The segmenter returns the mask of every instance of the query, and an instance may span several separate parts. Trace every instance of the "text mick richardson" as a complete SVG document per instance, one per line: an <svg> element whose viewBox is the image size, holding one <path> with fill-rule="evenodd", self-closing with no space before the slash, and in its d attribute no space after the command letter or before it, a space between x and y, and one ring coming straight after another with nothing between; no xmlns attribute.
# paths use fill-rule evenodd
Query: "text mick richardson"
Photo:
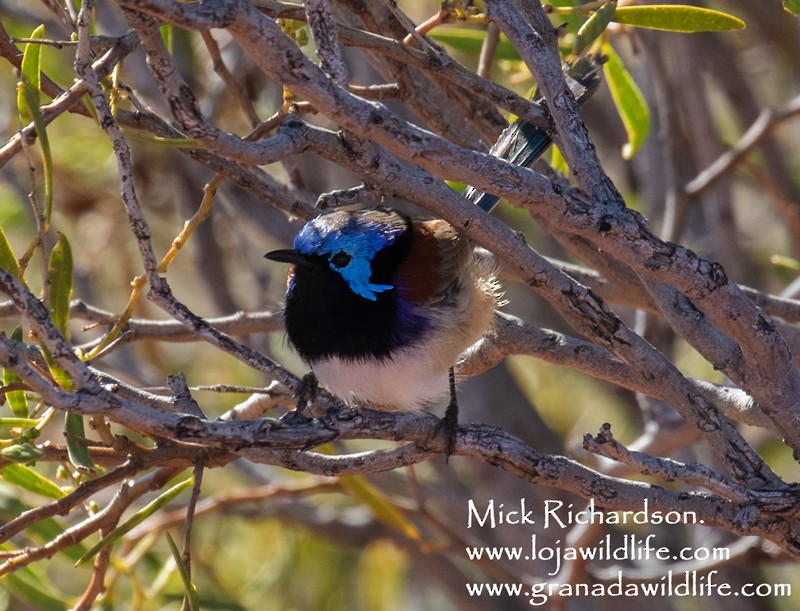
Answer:
<svg viewBox="0 0 800 611"><path fill-rule="evenodd" d="M492 499L479 504L471 498L468 502L468 529L474 526L494 528L505 525L527 525L540 524L542 528L566 528L578 524L702 524L704 520L698 519L695 511L661 510L652 510L647 499L642 499L642 506L635 510L606 511L597 507L594 499L590 499L587 505L577 505L558 500L544 500L539 507L532 507L524 497L517 504L497 503Z"/></svg>

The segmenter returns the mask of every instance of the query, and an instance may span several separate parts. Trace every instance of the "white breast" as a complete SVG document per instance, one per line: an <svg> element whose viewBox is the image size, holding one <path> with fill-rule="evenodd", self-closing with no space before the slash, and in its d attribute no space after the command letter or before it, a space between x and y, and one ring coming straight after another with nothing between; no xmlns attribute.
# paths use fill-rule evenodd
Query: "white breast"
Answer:
<svg viewBox="0 0 800 611"><path fill-rule="evenodd" d="M312 362L311 366L320 383L339 398L351 405L359 404L388 410L407 411L421 409L442 399L449 392L448 369L454 365L460 354L491 328L492 317L499 298L498 291L489 262L470 260L470 264L459 270L462 282L449 304L420 308L419 312L432 324L425 338L393 352L390 358L349 360L334 356Z"/></svg>
<svg viewBox="0 0 800 611"><path fill-rule="evenodd" d="M334 357L314 362L312 368L320 383L342 400L351 405L359 404L400 411L418 410L442 398L448 391L448 369L434 363L429 353L419 350L407 350L396 353L391 360L349 361Z"/></svg>

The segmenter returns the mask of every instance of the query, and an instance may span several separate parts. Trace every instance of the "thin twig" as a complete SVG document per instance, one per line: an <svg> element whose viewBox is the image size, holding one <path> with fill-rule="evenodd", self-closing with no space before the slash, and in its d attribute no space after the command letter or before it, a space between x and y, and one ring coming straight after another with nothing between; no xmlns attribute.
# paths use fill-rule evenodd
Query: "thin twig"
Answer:
<svg viewBox="0 0 800 611"><path fill-rule="evenodd" d="M340 86L346 86L348 79L348 71L343 59L338 37L338 28L330 4L328 0L305 0L304 6L308 24L316 45L316 50L322 70L328 74L333 82Z"/></svg>
<svg viewBox="0 0 800 611"><path fill-rule="evenodd" d="M487 27L486 36L482 45L476 73L483 78L490 79L496 51L500 40L500 29L495 23L490 22Z"/></svg>
<svg viewBox="0 0 800 611"><path fill-rule="evenodd" d="M38 560L49 558L64 549L81 542L89 536L98 531L105 528L112 528L117 524L123 513L131 504L148 491L161 488L181 470L177 469L160 468L134 481L123 483L112 500L100 511L71 527L43 546L26 548L16 555L0 565L0 577Z"/></svg>
<svg viewBox="0 0 800 611"><path fill-rule="evenodd" d="M200 32L203 41L212 59L212 65L213 69L220 77L239 104L249 121L252 128L260 123L260 119L252 102L249 98L245 90L233 76L228 69L223 60L217 43L209 30Z"/></svg>
<svg viewBox="0 0 800 611"><path fill-rule="evenodd" d="M586 450L618 461L633 467L643 475L655 474L667 481L682 481L689 484L703 487L715 493L744 504L752 499L750 492L746 487L721 476L702 464L696 463L687 465L665 458L660 458L629 450L614 438L609 424L604 424L597 436L585 435L583 445Z"/></svg>
<svg viewBox="0 0 800 611"><path fill-rule="evenodd" d="M685 188L686 193L693 195L697 194L713 185L717 181L735 168L749 153L755 147L780 124L800 114L800 96L798 96L779 109L765 109L744 133L734 146L720 156L717 160L688 183Z"/></svg>
<svg viewBox="0 0 800 611"><path fill-rule="evenodd" d="M182 559L186 568L186 572L189 577L191 582L191 545L192 527L194 522L195 514L202 486L202 480L205 467L205 456L200 455L196 463L193 472L193 484L191 496L186 508L185 521L183 527L183 544ZM184 599L184 609L188 608L188 601Z"/></svg>
<svg viewBox="0 0 800 611"><path fill-rule="evenodd" d="M7 541L12 537L44 519L58 515L67 515L71 510L84 502L99 492L108 488L118 482L130 477L142 468L141 464L134 460L129 460L123 464L108 471L95 479L83 481L77 489L68 495L49 504L39 506L29 510L0 526L0 543Z"/></svg>

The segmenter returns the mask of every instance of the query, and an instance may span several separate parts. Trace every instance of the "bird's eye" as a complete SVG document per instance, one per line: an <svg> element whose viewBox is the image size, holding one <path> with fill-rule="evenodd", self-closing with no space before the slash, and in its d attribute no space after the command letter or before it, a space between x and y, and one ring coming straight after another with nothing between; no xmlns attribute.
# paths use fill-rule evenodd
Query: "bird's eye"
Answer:
<svg viewBox="0 0 800 611"><path fill-rule="evenodd" d="M347 266L351 260L351 255L344 251L339 251L333 255L330 259L331 264L337 268L343 268Z"/></svg>

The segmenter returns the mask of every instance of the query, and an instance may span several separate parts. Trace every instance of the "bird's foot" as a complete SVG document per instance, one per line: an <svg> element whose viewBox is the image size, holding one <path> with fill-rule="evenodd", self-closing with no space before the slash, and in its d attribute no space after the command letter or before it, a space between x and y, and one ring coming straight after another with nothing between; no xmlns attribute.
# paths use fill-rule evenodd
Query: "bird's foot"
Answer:
<svg viewBox="0 0 800 611"><path fill-rule="evenodd" d="M281 417L281 421L290 424L295 423L306 422L311 419L306 413L308 406L315 401L319 387L318 381L313 371L310 371L302 377L296 391L297 402L294 410L288 412Z"/></svg>
<svg viewBox="0 0 800 611"><path fill-rule="evenodd" d="M449 373L450 399L443 418L437 426L436 435L441 434L445 436L445 447L444 451L445 457L445 461L448 462L455 449L457 439L458 427L458 406L455 387L455 378L454 369L450 368Z"/></svg>
<svg viewBox="0 0 800 611"><path fill-rule="evenodd" d="M444 451L445 457L445 461L448 462L450 457L454 452L457 438L458 428L458 404L451 402L447 407L444 415L437 428L437 435L441 434L445 436L445 447Z"/></svg>

